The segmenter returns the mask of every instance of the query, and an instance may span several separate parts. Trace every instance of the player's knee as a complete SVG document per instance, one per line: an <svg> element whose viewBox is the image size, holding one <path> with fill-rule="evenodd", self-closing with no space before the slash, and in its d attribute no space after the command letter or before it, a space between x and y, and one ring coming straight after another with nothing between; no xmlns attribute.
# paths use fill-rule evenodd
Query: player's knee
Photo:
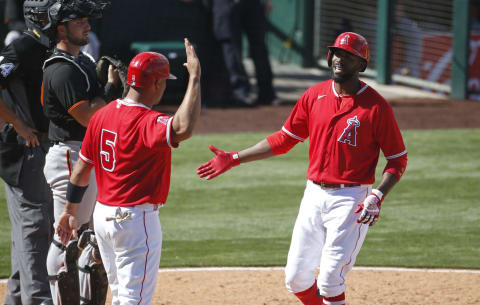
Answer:
<svg viewBox="0 0 480 305"><path fill-rule="evenodd" d="M288 290L293 293L295 293L303 291L311 287L315 281L315 276L313 272L287 272L286 270L285 281L285 285Z"/></svg>
<svg viewBox="0 0 480 305"><path fill-rule="evenodd" d="M62 265L63 259L63 250L53 243L49 246L49 250L47 256L47 270L48 274L55 275L57 274Z"/></svg>
<svg viewBox="0 0 480 305"><path fill-rule="evenodd" d="M318 285L321 295L329 297L336 296L340 294L345 291L345 284L344 277L347 275L341 273L341 270L337 270L333 268L324 268L324 271L320 267L320 272L318 278Z"/></svg>

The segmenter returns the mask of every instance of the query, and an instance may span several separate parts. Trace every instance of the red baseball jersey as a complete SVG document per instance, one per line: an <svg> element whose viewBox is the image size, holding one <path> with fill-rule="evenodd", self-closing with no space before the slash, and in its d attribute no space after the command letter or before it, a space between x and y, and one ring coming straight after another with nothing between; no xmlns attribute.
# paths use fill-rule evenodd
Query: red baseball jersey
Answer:
<svg viewBox="0 0 480 305"><path fill-rule="evenodd" d="M303 141L309 137L309 163L307 178L313 181L331 183L347 183L373 184L375 180L375 171L381 149L388 161L403 157L405 162L397 163L406 165L406 151L405 146L391 107L383 97L365 83L361 82L361 88L355 95L343 96L335 91L333 80L328 80L309 88L297 102L289 117L282 128L282 132L299 141ZM398 176L402 174L405 168L389 169Z"/></svg>
<svg viewBox="0 0 480 305"><path fill-rule="evenodd" d="M123 100L119 99L110 103L95 113L89 123L85 137L81 147L80 157L87 163L94 165L98 190L97 201L107 205L120 206L131 206L146 203L165 204L169 190L171 170L171 148L179 145L171 142L171 130L173 118L153 110L146 106L128 99Z"/></svg>

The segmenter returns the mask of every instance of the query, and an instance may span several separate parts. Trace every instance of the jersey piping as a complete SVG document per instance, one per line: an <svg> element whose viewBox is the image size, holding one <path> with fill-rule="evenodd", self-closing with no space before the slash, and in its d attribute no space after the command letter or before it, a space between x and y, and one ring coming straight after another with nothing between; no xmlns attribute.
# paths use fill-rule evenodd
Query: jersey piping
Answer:
<svg viewBox="0 0 480 305"><path fill-rule="evenodd" d="M304 140L305 142L305 139L297 136L289 131L284 127L282 127L282 131L283 131L291 137L295 139L303 142Z"/></svg>
<svg viewBox="0 0 480 305"><path fill-rule="evenodd" d="M80 150L79 155L79 157L84 161L89 164L93 165L94 163L95 162L91 160L84 156L81 152Z"/></svg>
<svg viewBox="0 0 480 305"><path fill-rule="evenodd" d="M70 115L72 111L76 108L81 105L90 102L87 100L83 100L81 101L80 101L71 106L68 110L68 112Z"/></svg>
<svg viewBox="0 0 480 305"><path fill-rule="evenodd" d="M89 91L90 89L90 84L88 76L86 72L82 69L80 65L78 65L75 61L70 59L63 56L55 56L46 60L43 66L43 70L45 70L45 68L48 62L49 62L56 59L62 59L67 61L71 63L78 68L85 77L87 84L87 90L85 91Z"/></svg>
<svg viewBox="0 0 480 305"><path fill-rule="evenodd" d="M173 117L172 117L168 120L167 125L167 144L172 148L176 148L172 145L171 140L171 128L173 121Z"/></svg>
<svg viewBox="0 0 480 305"><path fill-rule="evenodd" d="M384 158L391 160L389 159L394 159L404 155L407 153L407 150L405 150L402 152L391 156L387 156Z"/></svg>
<svg viewBox="0 0 480 305"><path fill-rule="evenodd" d="M369 86L366 83L358 92L353 95L358 95L364 92ZM338 94L336 91L334 86L335 82L333 80L332 82L332 90L335 95L335 96L340 97L342 97L342 95Z"/></svg>
<svg viewBox="0 0 480 305"><path fill-rule="evenodd" d="M124 98L126 99L119 99L116 101L125 106L133 106L142 107L148 109L148 110L152 109L144 104L140 103L128 98Z"/></svg>

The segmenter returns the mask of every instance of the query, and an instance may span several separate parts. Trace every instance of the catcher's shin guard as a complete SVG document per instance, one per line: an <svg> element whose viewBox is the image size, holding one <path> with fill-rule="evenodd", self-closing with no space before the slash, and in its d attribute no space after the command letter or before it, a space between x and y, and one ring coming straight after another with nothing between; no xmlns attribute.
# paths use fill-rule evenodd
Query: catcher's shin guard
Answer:
<svg viewBox="0 0 480 305"><path fill-rule="evenodd" d="M87 230L79 237L79 248L83 250L78 262L80 273L80 279L81 305L104 305L106 301L106 297L108 288L108 281L106 273L102 263L95 236L93 230Z"/></svg>
<svg viewBox="0 0 480 305"><path fill-rule="evenodd" d="M65 253L64 266L61 267L56 277L57 277L58 296L60 301L59 305L80 305L80 299L79 278L77 262L79 251L77 244L77 240L72 240L66 245Z"/></svg>

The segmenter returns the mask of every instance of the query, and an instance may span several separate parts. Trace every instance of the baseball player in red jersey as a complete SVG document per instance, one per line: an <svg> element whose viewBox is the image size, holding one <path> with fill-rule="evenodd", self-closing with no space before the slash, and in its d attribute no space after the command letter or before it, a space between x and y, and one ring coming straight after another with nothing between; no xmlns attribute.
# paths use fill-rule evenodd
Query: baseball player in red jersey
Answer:
<svg viewBox="0 0 480 305"><path fill-rule="evenodd" d="M140 53L132 59L128 69L127 83L131 86L126 97L112 102L97 112L91 119L81 148L80 159L76 164L71 177L67 193L67 205L58 222L57 233L63 243L67 243L71 237L76 235L77 221L80 200L87 185L90 171L94 167L98 191L97 202L93 216L96 236L112 295L112 304L123 305L151 304L161 255L162 233L157 208L166 202L169 189L171 165L171 148L177 147L179 143L191 137L200 113L201 103L200 82L201 68L193 46L185 39L187 58L185 65L190 75L187 90L182 103L173 117L155 111L150 108L159 102L166 88L166 80L176 78L170 73L168 59L159 53L151 52Z"/></svg>
<svg viewBox="0 0 480 305"><path fill-rule="evenodd" d="M354 264L368 230L378 219L382 201L404 173L407 162L407 152L391 107L382 96L359 79L359 72L364 72L369 60L369 49L366 39L359 34L348 32L339 35L329 50L327 58L332 72L332 79L310 87L298 101L281 129L255 145L239 152L225 152L212 146L209 147L217 156L199 167L197 172L201 178L211 179L241 163L262 159L287 152L296 144L310 138L307 184L294 228L285 271L287 288L305 304L345 305L345 277ZM380 183L372 190L380 149L387 161ZM315 272L319 266L319 273L316 281Z"/></svg>

